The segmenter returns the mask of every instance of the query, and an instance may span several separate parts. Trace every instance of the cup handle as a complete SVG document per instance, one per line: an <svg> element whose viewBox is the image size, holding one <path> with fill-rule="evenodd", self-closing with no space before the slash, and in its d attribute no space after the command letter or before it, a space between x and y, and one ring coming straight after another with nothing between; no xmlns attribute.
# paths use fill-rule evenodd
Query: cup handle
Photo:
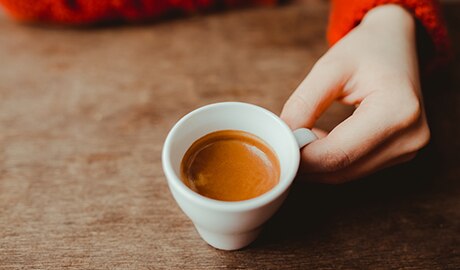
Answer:
<svg viewBox="0 0 460 270"><path fill-rule="evenodd" d="M317 139L319 138L310 130L305 128L300 128L293 131L293 132L299 147L299 149L303 147Z"/></svg>

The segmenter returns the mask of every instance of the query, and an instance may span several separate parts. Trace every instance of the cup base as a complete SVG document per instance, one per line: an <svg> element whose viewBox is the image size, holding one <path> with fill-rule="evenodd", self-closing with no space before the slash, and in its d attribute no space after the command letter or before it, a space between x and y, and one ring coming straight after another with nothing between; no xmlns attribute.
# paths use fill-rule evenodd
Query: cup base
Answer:
<svg viewBox="0 0 460 270"><path fill-rule="evenodd" d="M245 247L252 243L257 237L260 234L261 228L258 228L254 230L247 232L231 234L225 234L213 232L202 228L198 226L195 226L199 234L202 238L204 240L210 245L217 249L230 251L231 250L237 250Z"/></svg>

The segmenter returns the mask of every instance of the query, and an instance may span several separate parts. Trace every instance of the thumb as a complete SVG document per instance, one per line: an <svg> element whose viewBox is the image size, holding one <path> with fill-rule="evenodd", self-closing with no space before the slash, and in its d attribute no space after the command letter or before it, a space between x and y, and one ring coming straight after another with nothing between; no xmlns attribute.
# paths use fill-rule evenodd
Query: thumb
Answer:
<svg viewBox="0 0 460 270"><path fill-rule="evenodd" d="M293 129L303 127L312 128L316 121L321 115L339 95L345 82L348 78L349 71L340 64L335 61L325 61L321 58L315 65L307 76L288 99L284 106L280 117Z"/></svg>

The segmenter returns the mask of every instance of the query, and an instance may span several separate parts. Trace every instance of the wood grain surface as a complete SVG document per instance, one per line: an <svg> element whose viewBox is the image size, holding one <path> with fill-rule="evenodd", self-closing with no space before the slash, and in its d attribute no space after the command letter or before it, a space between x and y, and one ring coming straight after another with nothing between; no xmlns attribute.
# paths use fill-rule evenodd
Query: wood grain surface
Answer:
<svg viewBox="0 0 460 270"><path fill-rule="evenodd" d="M425 79L426 104L433 134L432 142L413 162L387 170L353 183L339 186L312 185L297 180L286 203L267 225L257 241L243 250L230 252L216 250L201 240L191 223L179 209L169 192L161 167L160 153L167 132L180 117L199 106L218 101L243 101L257 104L279 113L284 102L321 54L327 50L324 36L327 21L328 3L314 0L275 8L250 9L171 20L146 25L112 26L88 29L69 29L17 24L0 15L0 269L460 269L460 65L457 61L437 79ZM459 3L445 4L446 17L456 44L460 41ZM336 105L321 120L319 126L331 128L341 119L350 113L350 109Z"/></svg>

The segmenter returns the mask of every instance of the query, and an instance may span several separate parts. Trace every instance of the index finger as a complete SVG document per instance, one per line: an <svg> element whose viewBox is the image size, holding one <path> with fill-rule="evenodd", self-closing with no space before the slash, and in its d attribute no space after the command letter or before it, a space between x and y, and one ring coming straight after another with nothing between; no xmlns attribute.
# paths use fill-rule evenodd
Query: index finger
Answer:
<svg viewBox="0 0 460 270"><path fill-rule="evenodd" d="M326 62L320 59L307 76L288 99L284 106L280 117L293 129L304 127L312 128L316 121L321 115L339 95L342 88L345 82L348 78L349 71L341 65L335 62Z"/></svg>
<svg viewBox="0 0 460 270"><path fill-rule="evenodd" d="M325 137L310 144L302 149L302 165L305 170L309 172L333 172L345 168L377 147L389 138L396 132L412 121L411 119L416 116L409 113L412 109L410 104L405 104L402 109L398 104L394 104L385 101L381 94L372 94L364 100L351 116L337 126ZM417 102L413 105L417 106Z"/></svg>

